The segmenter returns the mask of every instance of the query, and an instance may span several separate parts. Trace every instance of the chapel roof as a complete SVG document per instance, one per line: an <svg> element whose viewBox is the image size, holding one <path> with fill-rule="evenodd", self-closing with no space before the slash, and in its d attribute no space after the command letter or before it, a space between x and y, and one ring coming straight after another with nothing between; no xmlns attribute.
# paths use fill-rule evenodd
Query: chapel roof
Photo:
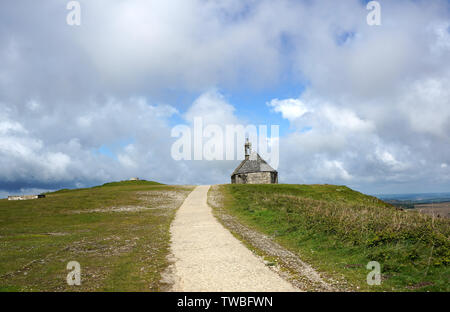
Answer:
<svg viewBox="0 0 450 312"><path fill-rule="evenodd" d="M276 170L271 167L265 160L260 157L260 155L255 152L252 152L249 156L249 157L243 160L237 168L236 168L232 174L232 176L236 174L252 173L259 172L276 172Z"/></svg>

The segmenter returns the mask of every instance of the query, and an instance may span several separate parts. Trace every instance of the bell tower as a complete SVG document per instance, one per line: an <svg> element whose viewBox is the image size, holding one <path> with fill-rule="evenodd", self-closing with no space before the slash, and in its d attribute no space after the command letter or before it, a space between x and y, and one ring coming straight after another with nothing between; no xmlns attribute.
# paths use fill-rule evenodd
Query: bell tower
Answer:
<svg viewBox="0 0 450 312"><path fill-rule="evenodd" d="M250 143L248 138L247 138L244 146L245 150L245 159L249 159L249 157L251 153L251 143Z"/></svg>

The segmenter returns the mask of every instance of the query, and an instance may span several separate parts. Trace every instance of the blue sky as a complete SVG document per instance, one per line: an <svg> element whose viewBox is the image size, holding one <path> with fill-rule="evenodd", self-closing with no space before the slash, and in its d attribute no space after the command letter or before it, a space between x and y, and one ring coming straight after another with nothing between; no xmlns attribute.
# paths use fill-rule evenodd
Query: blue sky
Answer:
<svg viewBox="0 0 450 312"><path fill-rule="evenodd" d="M282 183L318 183L343 184L367 193L401 193L444 192L450 189L450 10L449 1L381 1L381 26L368 26L366 1L233 0L225 1L186 0L162 1L81 1L81 26L68 26L66 1L55 0L35 1L2 1L0 7L0 195L36 192L67 187L83 187L137 176L146 179L176 184L205 184L228 183L230 174L240 161L175 161L170 153L175 140L170 134L176 125L192 126L194 117L202 117L206 122L223 128L228 124L280 126L278 174Z"/></svg>

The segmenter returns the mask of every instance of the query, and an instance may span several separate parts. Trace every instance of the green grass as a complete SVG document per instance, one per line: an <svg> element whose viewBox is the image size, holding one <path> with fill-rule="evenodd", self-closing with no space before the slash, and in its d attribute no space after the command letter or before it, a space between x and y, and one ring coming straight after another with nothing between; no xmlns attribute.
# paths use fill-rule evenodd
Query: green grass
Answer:
<svg viewBox="0 0 450 312"><path fill-rule="evenodd" d="M0 200L0 291L159 291L163 285L160 282L161 274L168 265L166 257L169 250L169 227L176 210L192 188L169 186L147 181L125 181L87 189L64 190L46 194L46 198L26 201L16 201ZM72 260L80 262L82 286L67 286L66 277L69 272L66 268L67 263Z"/></svg>
<svg viewBox="0 0 450 312"><path fill-rule="evenodd" d="M326 185L221 185L212 189L223 194L222 208L228 213L237 217L243 224L272 236L282 245L295 252L327 276L336 279L345 278L353 290L372 291L450 291L450 219L436 219L410 211L402 211L373 197L354 191L344 186ZM381 264L382 284L378 286L369 286L366 281L366 277L369 272L365 267L369 261L377 261Z"/></svg>
<svg viewBox="0 0 450 312"><path fill-rule="evenodd" d="M106 183L99 187L121 186L126 186L145 185L165 185L157 182L142 180L138 180L136 181L123 181Z"/></svg>

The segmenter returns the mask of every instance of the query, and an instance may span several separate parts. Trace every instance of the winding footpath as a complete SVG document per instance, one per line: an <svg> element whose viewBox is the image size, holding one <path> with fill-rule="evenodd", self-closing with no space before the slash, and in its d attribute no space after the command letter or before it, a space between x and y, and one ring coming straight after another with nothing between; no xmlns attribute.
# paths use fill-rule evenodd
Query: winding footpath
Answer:
<svg viewBox="0 0 450 312"><path fill-rule="evenodd" d="M190 291L194 292L211 291L274 291L291 292L300 291L267 267L261 259L257 257L216 220L207 204L207 193L210 186L198 186L191 192L177 212L176 216L171 226L172 243L171 250L174 262L171 268L174 283L171 291Z"/></svg>

